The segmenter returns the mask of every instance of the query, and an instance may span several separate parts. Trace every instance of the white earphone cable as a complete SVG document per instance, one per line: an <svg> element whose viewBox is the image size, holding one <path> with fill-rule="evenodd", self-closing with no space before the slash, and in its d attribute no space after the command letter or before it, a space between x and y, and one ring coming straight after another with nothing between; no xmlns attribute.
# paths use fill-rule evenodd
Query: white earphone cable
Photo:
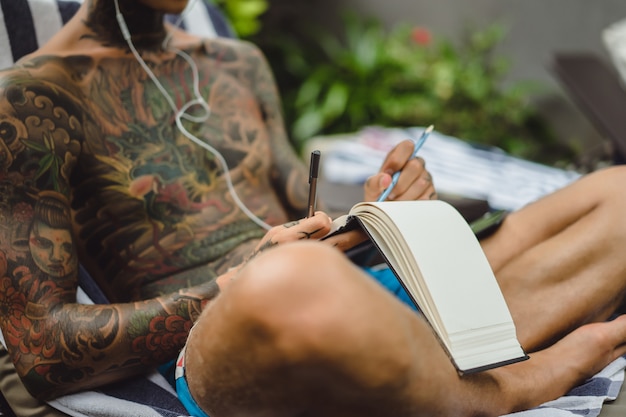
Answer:
<svg viewBox="0 0 626 417"><path fill-rule="evenodd" d="M223 168L225 179L231 196L239 208L254 222L261 227L268 230L272 227L250 211L240 199L235 190L227 163L223 156L213 147L190 133L183 125L182 119L197 123L205 122L210 116L211 112L210 106L202 96L199 87L199 77L197 65L189 55L179 49L174 49L175 53L185 60L191 68L193 77L193 89L195 98L185 104L178 109L173 100L167 91L159 81L152 71L139 54L131 40L131 35L120 9L118 0L114 0L116 11L116 18L123 35L131 51L138 62L151 79L168 103L175 115L176 126L185 137L210 152L219 162ZM187 113L190 108L196 105L201 106L206 112L200 116L194 116ZM184 16L190 9L195 0L192 0L183 13L179 18L176 24L178 27ZM164 48L168 43L172 35L168 35L163 43Z"/></svg>

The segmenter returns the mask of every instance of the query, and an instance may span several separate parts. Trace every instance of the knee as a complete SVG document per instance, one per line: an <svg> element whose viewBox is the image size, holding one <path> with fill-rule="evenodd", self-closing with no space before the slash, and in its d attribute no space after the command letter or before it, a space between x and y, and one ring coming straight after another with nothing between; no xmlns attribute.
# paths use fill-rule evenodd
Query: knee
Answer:
<svg viewBox="0 0 626 417"><path fill-rule="evenodd" d="M596 226L605 225L604 233L610 234L621 241L625 238L624 231L626 228L626 222L622 221L623 214L626 210L626 193L624 193L624 184L626 184L626 165L614 166L597 171L589 175L588 191L588 195L581 195L580 198L587 198L593 201L594 192L596 196L595 208L598 216L601 220L597 221ZM609 235L604 235L607 239Z"/></svg>

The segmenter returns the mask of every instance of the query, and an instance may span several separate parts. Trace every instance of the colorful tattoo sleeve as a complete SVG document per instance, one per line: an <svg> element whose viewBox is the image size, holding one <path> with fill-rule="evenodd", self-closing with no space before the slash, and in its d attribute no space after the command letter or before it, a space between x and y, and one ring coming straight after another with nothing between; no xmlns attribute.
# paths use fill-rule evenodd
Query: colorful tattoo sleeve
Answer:
<svg viewBox="0 0 626 417"><path fill-rule="evenodd" d="M0 73L0 325L9 352L28 389L40 399L52 398L65 393L102 384L145 369L146 365L153 365L174 357L183 345L192 322L196 319L205 303L218 293L214 280L202 286L146 301L106 305L76 305L78 262L70 202L72 197L71 178L92 120L87 116L79 88L71 90L61 86L80 85L81 72L89 62L75 62L75 66L62 66L52 59L35 61L24 67Z"/></svg>

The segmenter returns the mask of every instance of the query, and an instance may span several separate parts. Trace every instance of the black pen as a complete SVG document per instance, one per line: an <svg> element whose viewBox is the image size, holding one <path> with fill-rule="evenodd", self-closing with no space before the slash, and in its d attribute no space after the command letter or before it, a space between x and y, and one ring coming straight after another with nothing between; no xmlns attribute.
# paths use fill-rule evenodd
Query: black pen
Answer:
<svg viewBox="0 0 626 417"><path fill-rule="evenodd" d="M307 218L314 216L315 212L316 205L317 187L317 182L319 171L319 164L321 153L319 150L316 150L311 153L310 165L309 182L309 186L308 209Z"/></svg>

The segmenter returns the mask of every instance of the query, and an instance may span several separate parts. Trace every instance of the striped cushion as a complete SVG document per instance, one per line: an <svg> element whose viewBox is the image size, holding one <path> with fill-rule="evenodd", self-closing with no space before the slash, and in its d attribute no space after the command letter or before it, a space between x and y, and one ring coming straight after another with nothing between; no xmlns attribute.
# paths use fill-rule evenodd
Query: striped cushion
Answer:
<svg viewBox="0 0 626 417"><path fill-rule="evenodd" d="M8 67L21 57L35 50L49 39L72 17L82 2L78 0L0 0L0 68ZM213 37L217 36L234 37L233 32L219 9L205 1L200 0L191 5L194 9L186 15L180 26L192 33L205 37ZM172 22L176 21L176 16L167 16L167 20Z"/></svg>

